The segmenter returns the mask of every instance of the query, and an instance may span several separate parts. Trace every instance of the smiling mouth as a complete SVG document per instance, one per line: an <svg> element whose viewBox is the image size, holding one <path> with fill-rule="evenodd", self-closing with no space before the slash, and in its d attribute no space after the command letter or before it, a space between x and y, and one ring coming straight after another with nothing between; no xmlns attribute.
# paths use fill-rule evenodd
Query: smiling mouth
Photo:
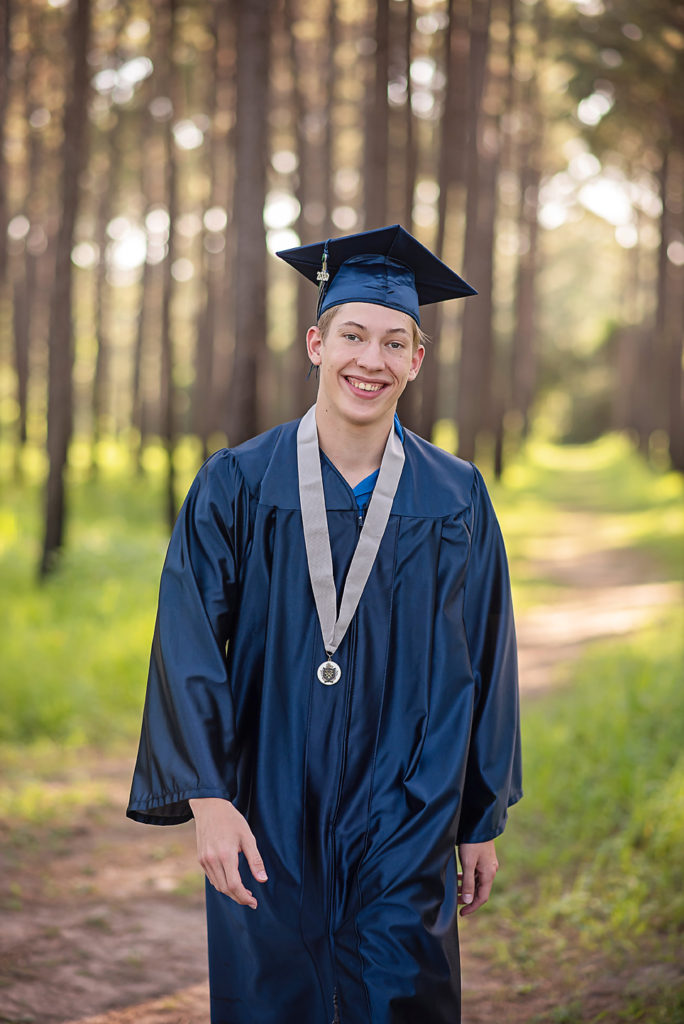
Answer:
<svg viewBox="0 0 684 1024"><path fill-rule="evenodd" d="M384 382L370 383L351 377L347 377L346 379L350 385L356 389L367 392L378 392L386 386Z"/></svg>

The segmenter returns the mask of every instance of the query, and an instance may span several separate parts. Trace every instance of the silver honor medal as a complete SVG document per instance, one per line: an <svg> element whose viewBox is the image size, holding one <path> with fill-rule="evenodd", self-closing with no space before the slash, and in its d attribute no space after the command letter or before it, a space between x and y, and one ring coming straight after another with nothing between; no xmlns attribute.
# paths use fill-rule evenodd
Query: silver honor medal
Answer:
<svg viewBox="0 0 684 1024"><path fill-rule="evenodd" d="M404 464L404 449L393 427L389 434L378 477L343 589L338 616L332 560L322 479L317 427L314 405L301 420L297 435L297 450L300 504L309 575L327 658L317 669L317 679L325 686L335 685L342 677L341 669L332 659L344 637L355 612L374 563L383 537Z"/></svg>
<svg viewBox="0 0 684 1024"><path fill-rule="evenodd" d="M319 666L317 670L317 676L319 680L323 685L330 686L335 684L341 679L341 670L339 666L331 660L329 658Z"/></svg>

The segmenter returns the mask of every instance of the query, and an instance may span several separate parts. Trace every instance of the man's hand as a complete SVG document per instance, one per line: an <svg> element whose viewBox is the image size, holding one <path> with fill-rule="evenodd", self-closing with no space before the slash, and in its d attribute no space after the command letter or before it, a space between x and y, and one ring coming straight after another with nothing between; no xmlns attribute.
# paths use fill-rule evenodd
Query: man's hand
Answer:
<svg viewBox="0 0 684 1024"><path fill-rule="evenodd" d="M238 903L256 909L257 901L252 892L244 886L238 871L238 854L243 852L253 876L260 883L267 881L267 875L252 832L244 816L227 800L219 798L196 798L189 801L195 819L198 859L210 882L217 890L227 895Z"/></svg>
<svg viewBox="0 0 684 1024"><path fill-rule="evenodd" d="M465 905L461 911L461 916L466 916L473 913L488 900L494 879L499 866L495 851L494 840L481 843L461 844L458 849L462 870L459 874L459 897L458 902Z"/></svg>

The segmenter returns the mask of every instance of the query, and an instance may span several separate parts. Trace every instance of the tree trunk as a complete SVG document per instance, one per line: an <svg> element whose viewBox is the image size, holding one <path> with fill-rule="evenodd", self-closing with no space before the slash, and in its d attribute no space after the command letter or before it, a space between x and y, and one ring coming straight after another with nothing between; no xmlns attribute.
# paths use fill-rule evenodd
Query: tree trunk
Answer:
<svg viewBox="0 0 684 1024"><path fill-rule="evenodd" d="M662 374L662 351L665 347L668 316L668 247L670 224L670 212L668 208L668 181L670 166L670 149L665 145L658 175L658 183L661 206L660 219L660 240L657 253L657 278L655 294L655 317L652 330L645 336L645 345L640 356L639 391L637 426L639 451L648 458L650 437L656 426L662 426L662 389L657 385L666 383Z"/></svg>
<svg viewBox="0 0 684 1024"><path fill-rule="evenodd" d="M234 446L259 431L258 401L259 379L264 366L266 354L266 256L265 233L262 213L265 200L268 127L269 63L269 34L272 0L253 0L248 4L239 4L237 12L237 90L235 140L236 170L233 207L235 212L234 251L236 309L234 358L230 392L229 425L229 443Z"/></svg>
<svg viewBox="0 0 684 1024"><path fill-rule="evenodd" d="M65 109L64 120L61 204L61 217L58 234L48 341L49 360L48 381L47 444L49 466L45 497L45 527L40 573L43 578L53 567L57 553L63 543L65 519L65 487L64 478L73 419L73 399L72 376L73 354L71 289L72 283L71 254L79 197L79 177L85 162L89 68L87 63L90 29L90 0L77 0L71 24L73 63L71 90Z"/></svg>
<svg viewBox="0 0 684 1024"><path fill-rule="evenodd" d="M176 159L171 117L164 125L165 161L165 183L166 201L169 219L168 249L163 265L160 344L161 352L160 368L161 434L167 453L167 469L165 503L167 525L172 529L176 518L175 477L174 455L176 438L175 408L174 363L171 310L174 287L172 271L175 255L175 225L178 207ZM164 34L168 44L163 48L166 64L165 95L170 96L175 117L178 115L179 105L177 98L179 90L178 76L173 65L173 58L176 36L176 19L178 0L168 0L167 21Z"/></svg>
<svg viewBox="0 0 684 1024"><path fill-rule="evenodd" d="M368 59L372 69L370 79L365 138L364 196L364 220L366 229L384 226L387 218L388 150L388 109L387 94L389 63L389 0L377 0L375 7L376 14L374 36L377 51Z"/></svg>
<svg viewBox="0 0 684 1024"><path fill-rule="evenodd" d="M407 0L405 15L404 54L404 63L407 89L404 110L404 125L405 167L403 212L402 223L406 230L413 234L413 210L418 158L414 120L412 108L412 98L411 67L413 44L414 5L413 0ZM448 77L448 68L444 72ZM447 37L449 31L447 26Z"/></svg>
<svg viewBox="0 0 684 1024"><path fill-rule="evenodd" d="M404 50L404 64L406 79L406 100L404 108L404 184L402 224L408 232L413 233L413 213L414 197L417 173L417 150L412 107L412 88L410 70L412 57L414 12L413 0L407 0L405 15ZM399 401L398 413L402 422L411 429L419 431L418 418L423 388L423 375L428 372L429 363L436 355L432 348L427 354L429 362L424 362L421 373L416 380L408 384Z"/></svg>
<svg viewBox="0 0 684 1024"><path fill-rule="evenodd" d="M214 358L214 335L218 294L222 277L223 261L220 253L212 253L205 245L203 252L204 292L204 306L200 315L198 328L193 393L192 422L194 432L200 439L203 462L208 457L213 401L212 375ZM215 126L217 110L217 91L215 86L218 76L218 26L220 15L219 5L215 5L213 11L213 44L211 53L212 71L209 80L210 86L206 104L207 112L211 124ZM209 147L210 207L218 206L220 201L218 189L217 164L219 157L216 133L212 130ZM214 236L207 230L204 237L207 242Z"/></svg>
<svg viewBox="0 0 684 1024"><path fill-rule="evenodd" d="M493 218L495 175L492 155L485 152L483 124L480 112L486 74L489 38L490 0L474 0L472 7L469 76L470 87L468 121L466 229L464 251L464 276L478 291L478 296L468 300L465 305L459 374L457 408L458 436L458 455L468 460L474 459L476 439L484 418L486 371L489 364L492 341L491 313Z"/></svg>
<svg viewBox="0 0 684 1024"><path fill-rule="evenodd" d="M515 289L515 320L512 355L512 378L513 382L512 407L521 413L523 437L528 435L530 423L530 412L535 389L536 375L535 341L536 303L536 280L538 257L538 194L540 179L539 169L531 165L523 169L521 177L521 190L520 229L526 233L526 251L520 252Z"/></svg>
<svg viewBox="0 0 684 1024"><path fill-rule="evenodd" d="M217 306L214 324L212 367L212 400L210 424L212 432L228 433L230 379L234 348L234 276L231 272L229 239L234 229L231 219L231 206L226 201L231 192L234 173L232 119L226 118L226 112L235 110L236 78L236 4L215 4L215 28L217 39L217 76L213 84L217 95L217 108L220 113L219 123L213 127L217 132L214 170L219 207L227 205L228 219L223 235L224 245L220 260L221 285L216 300Z"/></svg>
<svg viewBox="0 0 684 1024"><path fill-rule="evenodd" d="M466 280L475 282L479 295L466 302L464 311L458 399L459 457L473 461L477 438L484 427L491 427L495 418L491 382L493 362L493 254L496 201L497 162L495 153L482 151L478 163L477 203L468 204L468 225L472 217L476 218L472 232L466 231L466 267Z"/></svg>
<svg viewBox="0 0 684 1024"><path fill-rule="evenodd" d="M466 59L468 40L468 5L461 0L448 0L447 11L448 22L445 31L444 67L446 79L445 100L441 126L437 172L439 189L437 231L434 247L435 254L444 261L446 233L451 191L463 181L463 154L466 144L467 119L463 116L462 104L468 88L468 63ZM417 428L422 437L431 438L438 415L438 404L440 373L441 329L443 319L442 303L424 309L424 328L434 342L428 354L429 358L421 372L420 400L417 418Z"/></svg>
<svg viewBox="0 0 684 1024"><path fill-rule="evenodd" d="M334 232L332 217L334 205L334 196L333 177L334 173L333 152L335 133L334 118L336 73L335 68L335 58L338 42L338 33L337 0L329 0L328 21L326 34L327 42L327 58L324 65L325 93L325 128L322 157L323 191L323 203L325 211L322 236L331 237Z"/></svg>
<svg viewBox="0 0 684 1024"><path fill-rule="evenodd" d="M13 291L13 332L18 411L17 452L23 447L27 440L28 394L29 374L30 370L29 355L30 307L28 285L26 273L16 273ZM33 260L27 255L24 268L28 269Z"/></svg>
<svg viewBox="0 0 684 1024"><path fill-rule="evenodd" d="M107 315L107 299L108 289L106 267L107 226L112 217L113 199L117 185L120 150L118 142L119 129L122 115L118 112L116 126L109 130L107 141L107 168L104 175L105 179L100 198L96 234L96 243L100 254L95 276L95 333L97 348L92 393L92 407L91 474L96 475L98 470L97 451L105 419L106 394L109 354L109 345Z"/></svg>
<svg viewBox="0 0 684 1024"><path fill-rule="evenodd" d="M667 279L668 301L665 336L667 429L669 441L669 452L673 467L684 473L684 267L668 260L666 275ZM674 140L671 162L671 176L668 200L672 222L672 237L684 237L684 134L680 133Z"/></svg>
<svg viewBox="0 0 684 1024"><path fill-rule="evenodd" d="M11 0L3 0L0 12L0 69L0 127L0 286L4 281L7 274L7 235L8 213L7 206L8 184L7 165L5 153L6 116L10 81L8 72L11 55L11 42L10 38L11 24Z"/></svg>
<svg viewBox="0 0 684 1024"><path fill-rule="evenodd" d="M682 299L678 313L679 324L673 324L673 329L670 334L668 390L668 420L669 452L673 467L684 474L684 311L684 299ZM682 267L676 268L680 278L679 287L679 297L684 296L684 288L681 281Z"/></svg>
<svg viewBox="0 0 684 1024"><path fill-rule="evenodd" d="M538 266L539 225L538 221L543 135L543 120L540 114L537 76L533 74L523 88L520 103L522 122L519 164L520 197L518 211L519 254L515 286L513 343L511 352L512 408L520 414L523 438L528 435L530 423L530 415L536 384L535 334L536 330L536 282ZM540 2L534 10L538 52L544 52L549 22Z"/></svg>
<svg viewBox="0 0 684 1024"><path fill-rule="evenodd" d="M22 252L10 261L10 270L13 282L13 336L18 408L17 443L15 450L15 470L18 477L21 473L21 451L28 438L28 416L31 368L31 343L34 315L41 301L38 277L39 257L32 251L29 241L31 234L30 230ZM39 174L44 161L40 133L33 131L26 140L27 164L22 170L23 194L17 206L24 210L32 226L39 221L43 199ZM31 94L34 82L36 55L27 56L24 68L23 88L24 116L27 122L31 112ZM33 39L37 31L35 15L29 10L26 14L28 35Z"/></svg>
<svg viewBox="0 0 684 1024"><path fill-rule="evenodd" d="M513 123L516 101L517 0L501 0L499 12L500 20L506 15L508 23L508 39L506 49L506 71L505 86L500 90L505 96L505 105L501 121L500 154L500 169L505 173L516 174ZM512 402L510 375L506 368L512 354L512 332L508 332L507 336L497 338L495 345L499 350L492 363L491 379L492 405L490 423L494 441L494 475L497 480L503 475L505 438L505 416Z"/></svg>
<svg viewBox="0 0 684 1024"><path fill-rule="evenodd" d="M150 325L157 308L159 293L159 280L163 267L154 266L146 259L143 266L139 292L140 296L131 372L131 425L133 429L133 451L137 472L142 473L143 469L142 456L148 432L148 419L144 399L144 388L143 371L146 347L150 339ZM154 123L147 107L141 114L140 141L142 158L140 163L141 191L145 201L145 216L156 205L154 198L154 184L157 176L153 162L154 140ZM160 50L153 53L155 66L165 59ZM155 40L158 34L154 31Z"/></svg>
<svg viewBox="0 0 684 1024"><path fill-rule="evenodd" d="M307 205L313 200L315 154L305 125L309 114L306 66L312 58L309 41L298 39L291 29L296 19L294 0L285 0L284 11L289 42L289 58L292 86L292 112L295 143L298 165L295 193L300 206L297 228L301 244L305 245L317 241L318 237L307 215ZM309 363L304 340L308 328L315 320L316 293L310 282L297 273L294 285L296 292L296 315L294 344L288 351L288 367L289 389L293 398L292 417L300 416L315 399L315 389L307 379ZM323 166L332 159L332 152L327 150L328 132L326 127L322 158ZM327 124L331 120L330 111L326 110ZM327 65L333 65L331 57ZM327 84L332 88L332 80Z"/></svg>
<svg viewBox="0 0 684 1024"><path fill-rule="evenodd" d="M142 389L142 370L145 342L151 310L153 269L147 261L143 267L142 278L140 288L140 306L137 319L136 333L133 351L133 357L131 383L131 425L135 433L134 449L133 453L138 474L142 472L142 454L145 441L146 428L144 412Z"/></svg>

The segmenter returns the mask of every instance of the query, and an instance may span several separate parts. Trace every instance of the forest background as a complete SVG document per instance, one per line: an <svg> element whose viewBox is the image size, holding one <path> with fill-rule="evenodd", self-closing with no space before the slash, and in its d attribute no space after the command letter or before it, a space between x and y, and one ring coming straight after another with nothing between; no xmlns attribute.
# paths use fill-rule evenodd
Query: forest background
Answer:
<svg viewBox="0 0 684 1024"><path fill-rule="evenodd" d="M423 372L401 406L404 421L429 438L441 419L455 425L453 444L465 459L488 440L500 473L507 445L516 445L536 420L559 440L589 440L610 429L629 430L644 454L655 449L683 470L682 371L684 248L684 103L681 7L666 1L555 0L419 0L215 3L4 0L1 44L5 70L0 88L0 222L1 333L0 424L20 470L25 445L45 446L49 461L42 566L45 573L64 538L66 458L72 438L88 443L92 472L103 459L101 440L120 438L139 462L150 439L161 440L168 454L167 519L177 512L174 451L181 436L196 436L204 453L300 414L311 402L303 340L315 304L312 285L298 280L272 255L277 249L398 221L476 284L478 299L425 309L424 325L434 342Z"/></svg>
<svg viewBox="0 0 684 1024"><path fill-rule="evenodd" d="M483 929L488 972L502 971L504 1020L659 1020L684 1019L684 986L674 950L684 927L684 882L675 840L684 826L684 773L676 730L681 700L681 604L684 444L684 8L667 0L111 0L4 0L0 17L0 680L1 903L12 919L7 1019L62 1021L77 1017L50 988L38 1010L21 979L42 976L22 944L40 907L62 905L33 866L44 849L64 855L110 805L118 815L137 730L163 545L190 479L207 453L300 414L315 400L303 343L317 293L273 255L279 249L399 221L478 289L477 298L424 308L423 325L432 340L421 374L400 402L402 422L484 468L509 546L523 647L536 614L556 647L544 678L568 685L525 707L527 762L533 784L511 837L498 934ZM597 626L610 609L620 642L576 656L578 640L605 633L580 626L569 648L554 631L561 614L577 624L580 605ZM595 977L640 978L637 991L576 1000L576 979L588 947ZM111 1006L163 990L169 979L136 985L126 936ZM539 1002L538 976L565 963L568 977ZM105 756L117 763L103 791L89 784ZM101 928L84 891L78 890L87 930ZM45 942L65 943L64 929L50 920L40 934ZM114 854L99 848L95 863L106 866ZM582 772L573 753L579 743L586 754ZM173 898L187 896L183 875Z"/></svg>

